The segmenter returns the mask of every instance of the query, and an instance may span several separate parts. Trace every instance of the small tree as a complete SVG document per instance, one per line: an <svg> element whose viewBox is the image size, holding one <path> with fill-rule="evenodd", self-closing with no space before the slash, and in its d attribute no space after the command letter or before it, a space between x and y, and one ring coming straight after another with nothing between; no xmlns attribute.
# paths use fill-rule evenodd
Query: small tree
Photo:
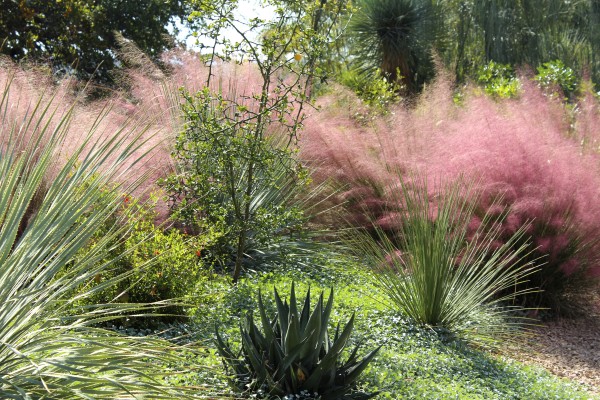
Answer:
<svg viewBox="0 0 600 400"><path fill-rule="evenodd" d="M185 131L180 135L174 155L180 168L179 175L169 178L167 185L176 214L186 223L198 224L199 219L223 227L226 242L234 248L235 258L233 281L237 282L251 240L267 243L280 233L300 222L298 209L286 207L291 186L305 178L301 167L292 158L293 146L304 117L304 110L309 101L313 78L319 75L318 63L327 44L328 25L337 23L336 17L322 18L326 2L300 7L284 7L285 2L272 0L267 3L274 7L274 18L269 21L257 18L241 22L234 14L236 2L224 0L210 2L198 1L196 5L198 11L191 15L199 31L204 32L211 41L209 53L205 55L208 67L205 89L194 95L184 92L185 103L183 110L187 123ZM225 91L221 82L217 85L214 78L220 65L235 63L257 68L260 79L259 89L252 93L237 94L235 88ZM226 28L239 34L240 42L234 43L221 35ZM311 14L315 22L308 28L305 22ZM275 137L284 138L275 144Z"/></svg>

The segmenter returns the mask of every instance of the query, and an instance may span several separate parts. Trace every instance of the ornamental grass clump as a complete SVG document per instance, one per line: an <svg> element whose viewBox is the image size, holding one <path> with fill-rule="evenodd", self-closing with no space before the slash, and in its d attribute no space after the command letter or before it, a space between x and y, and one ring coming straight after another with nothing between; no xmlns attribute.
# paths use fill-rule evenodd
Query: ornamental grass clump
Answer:
<svg viewBox="0 0 600 400"><path fill-rule="evenodd" d="M268 399L276 396L295 398L330 400L345 399L368 399L376 395L355 391L357 380L379 349L374 349L361 360L357 358L358 346L350 352L346 361L341 361L346 355L345 350L354 325L353 315L342 330L338 324L332 341L328 333L328 325L333 303L333 289L325 304L322 293L314 309L310 311L310 289L300 311L297 305L293 284L289 301L282 301L276 289L274 295L278 313L271 320L268 316L260 294L258 307L262 326L262 330L255 324L252 314L248 314L245 320L241 321L240 328L242 344L237 355L223 340L217 329L216 335L218 352L222 357L226 368L232 372L231 384L234 389L247 395L258 395Z"/></svg>
<svg viewBox="0 0 600 400"><path fill-rule="evenodd" d="M144 127L122 128L106 138L95 137L97 123L81 133L82 140L72 153L61 153L67 140L74 109L61 103L61 98L46 96L34 101L21 97L21 92L11 87L12 81L9 77L0 93L0 252L0 399L89 399L144 398L164 399L184 396L181 392L164 384L164 367L181 361L168 343L150 337L142 339L122 336L99 327L100 323L117 318L124 313L144 315L148 309L141 305L113 302L93 306L86 302L96 292L116 285L127 278L127 274L117 275L93 287L89 285L97 276L113 269L118 260L107 258L111 246L128 227L114 223L84 257L76 257L93 235L113 217L122 204L122 190L133 189L115 184L123 173L122 162L129 160L132 166L138 165L145 151L141 150ZM22 111L20 119L11 118L15 110ZM36 209L29 207L37 195Z"/></svg>
<svg viewBox="0 0 600 400"><path fill-rule="evenodd" d="M491 214L485 215L474 232L471 228L478 197L473 185L459 181L446 185L438 184L433 195L428 189L425 179L402 180L398 186L390 188L402 210L394 216L396 229L394 234L377 229L378 234L376 238L366 234L354 238L351 243L358 254L366 259L374 278L383 292L389 297L390 305L410 318L415 324L449 331L467 337L487 340L512 329L514 324L506 321L503 317L513 308L511 301L518 292L507 292L507 289L518 287L534 269L533 264L523 259L527 254L526 225L515 232L513 236L504 242L498 242L500 232L499 217Z"/></svg>
<svg viewBox="0 0 600 400"><path fill-rule="evenodd" d="M529 307L544 307L563 314L573 312L575 307L583 305L581 299L585 292L596 290L600 275L600 206L597 200L600 195L599 155L589 146L598 134L598 127L588 126L587 133L580 123L585 121L585 115L577 115L573 134L581 143L566 136L572 127L560 102L546 97L530 83L526 85L521 99L496 105L487 98L473 98L464 103L470 112L461 113L456 120L445 123L448 134L438 135L429 151L427 168L431 174L444 176L448 181L462 175L477 178L481 194L476 212L480 215L502 211L491 200L500 195L506 211L499 222L503 228L498 241L505 242L517 230L528 223L527 234L530 238L531 258L541 258L545 262L538 271L529 277L529 286L541 288L540 292L531 293L520 300Z"/></svg>
<svg viewBox="0 0 600 400"><path fill-rule="evenodd" d="M545 263L528 279L527 287L541 289L521 297L520 301L528 307L550 308L554 313L570 313L574 306L585 306L586 294L597 289L600 277L600 170L598 145L600 136L600 115L598 102L590 91L570 112L559 99L547 96L531 81L523 78L521 95L517 98L501 101L467 91L459 107L453 104L450 85L438 76L438 81L423 93L416 108L396 107L385 118L379 117L366 127L358 123L351 112L356 101L347 92L319 99L323 109L306 120L300 155L317 170L313 175L318 182L329 178L344 186L335 198L343 201L346 219L338 218L332 222L347 221L363 227L391 232L398 229L395 200L386 189L402 175L410 171L451 182L462 176L475 181L481 194L475 211L480 218L487 213L498 214L502 228L498 241L504 242L526 223L532 260L541 258Z"/></svg>

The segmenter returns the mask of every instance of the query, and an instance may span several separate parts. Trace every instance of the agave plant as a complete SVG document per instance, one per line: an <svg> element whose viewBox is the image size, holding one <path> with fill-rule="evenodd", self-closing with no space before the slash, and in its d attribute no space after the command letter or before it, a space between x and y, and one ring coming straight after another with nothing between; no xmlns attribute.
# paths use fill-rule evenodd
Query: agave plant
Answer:
<svg viewBox="0 0 600 400"><path fill-rule="evenodd" d="M326 400L347 399L368 399L375 395L361 392L353 392L358 378L373 358L379 349L373 350L360 361L357 356L358 346L353 349L346 361L342 363L342 356L353 328L354 315L340 332L339 323L332 342L328 334L328 325L333 302L333 289L325 305L322 292L314 311L310 312L310 289L307 294L302 309L298 310L293 284L289 303L282 301L276 289L274 296L277 308L277 315L269 320L260 293L258 306L262 325L262 332L255 323L252 314L248 314L245 320L240 325L242 344L240 351L237 355L223 340L217 329L216 335L218 352L223 358L226 368L233 370L232 386L236 391L248 393L262 393L269 396L284 396L289 395Z"/></svg>
<svg viewBox="0 0 600 400"><path fill-rule="evenodd" d="M520 294L521 285L536 268L527 258L528 250L526 232L527 226L523 226L508 240L500 242L501 227L498 223L503 214L492 215L486 214L473 229L478 194L471 185L462 181L447 185L439 185L433 197L424 179L413 179L413 183L401 182L395 198L403 211L389 217L396 219L393 225L397 227L394 235L377 229L375 237L360 233L352 243L361 257L365 257L380 288L388 295L391 305L419 325L445 329L473 339L491 339L513 329L515 325L502 318L510 311L514 311L513 299Z"/></svg>
<svg viewBox="0 0 600 400"><path fill-rule="evenodd" d="M121 187L109 184L120 171L121 162L140 149L139 134L130 141L125 139L131 132L120 131L106 140L96 140L93 128L85 135L81 145L64 161L64 154L58 157L60 147L65 141L73 109L61 114L57 99L42 96L35 104L21 104L9 80L0 97L0 399L61 399L172 398L177 394L162 381L161 366L176 360L164 342L150 338L139 339L124 337L98 327L98 323L118 317L124 311L144 313L140 306L119 303L82 306L82 299L125 278L123 274L93 287L89 283L112 266L114 262L106 262L107 247L121 234L122 227L116 225L82 258L76 256L96 230L121 206ZM16 108L25 110L25 116L16 120L11 113ZM32 208L34 198L38 203Z"/></svg>

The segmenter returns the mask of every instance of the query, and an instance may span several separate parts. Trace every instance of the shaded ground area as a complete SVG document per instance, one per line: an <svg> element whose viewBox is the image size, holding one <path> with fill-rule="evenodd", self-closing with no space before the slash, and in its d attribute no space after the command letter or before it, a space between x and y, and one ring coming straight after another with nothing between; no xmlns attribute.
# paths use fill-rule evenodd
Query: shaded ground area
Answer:
<svg viewBox="0 0 600 400"><path fill-rule="evenodd" d="M588 315L573 319L560 319L547 322L533 330L533 335L523 338L520 343L510 349L512 357L524 362L539 365L558 376L570 379L587 385L593 393L600 395L600 293L592 300Z"/></svg>

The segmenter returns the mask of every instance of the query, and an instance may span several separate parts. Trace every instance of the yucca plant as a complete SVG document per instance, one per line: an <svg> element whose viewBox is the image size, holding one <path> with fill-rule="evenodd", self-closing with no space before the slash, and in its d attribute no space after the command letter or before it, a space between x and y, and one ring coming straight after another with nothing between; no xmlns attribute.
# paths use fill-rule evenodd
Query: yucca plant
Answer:
<svg viewBox="0 0 600 400"><path fill-rule="evenodd" d="M324 400L349 399L368 399L375 395L354 391L357 380L379 349L373 350L360 361L357 356L358 345L349 354L346 361L342 362L343 353L353 329L354 315L340 332L339 323L332 341L328 334L328 325L333 303L333 289L325 305L322 292L314 311L310 312L310 289L307 294L302 309L298 309L294 287L292 286L289 304L282 301L276 289L274 295L278 313L273 319L269 319L260 294L258 307L262 326L261 332L250 313L240 324L242 345L237 355L223 340L217 329L216 334L218 351L223 358L225 366L233 371L232 385L235 390L249 394L261 393L267 396L296 396L302 398L318 398Z"/></svg>
<svg viewBox="0 0 600 400"><path fill-rule="evenodd" d="M12 82L9 78L0 96L0 399L63 399L172 398L178 394L163 382L164 366L178 360L166 342L150 338L130 338L99 328L98 323L119 317L123 312L145 314L143 306L118 303L90 305L82 300L126 277L120 275L92 287L88 284L113 265L113 261L105 261L108 248L127 226L116 224L90 250L86 257L75 257L88 240L122 205L122 188L112 183L121 172L122 162L141 150L140 134L123 129L106 139L98 140L97 130L102 114L88 132L82 132L84 139L70 156L59 152L66 140L69 125L74 109L61 112L60 99L42 96L35 104L22 104L16 89L11 89ZM14 118L14 109L24 110L25 117ZM33 198L39 198L35 207L31 207Z"/></svg>
<svg viewBox="0 0 600 400"><path fill-rule="evenodd" d="M426 80L432 77L434 71L431 52L433 45L442 30L436 17L436 10L434 4L428 0L362 0L357 3L359 10L351 20L349 26L349 32L352 39L351 48L356 57L355 61L360 71L373 76L378 67L384 77L389 79L391 83L404 85L408 93L415 93Z"/></svg>
<svg viewBox="0 0 600 400"><path fill-rule="evenodd" d="M377 229L375 237L366 234L355 237L352 243L358 254L366 259L380 288L388 295L392 306L409 317L414 323L424 326L443 329L475 339L491 339L504 332L514 330L514 325L503 318L508 311L514 311L513 299L520 292L521 284L534 269L532 263L525 260L528 250L525 225L508 240L500 242L501 227L499 222L503 214L485 215L474 230L472 221L476 214L477 193L470 184L460 181L447 185L440 185L434 193L429 192L425 179L415 178L410 184L404 181L399 185L395 199L402 210L389 218L395 218L396 232L392 234Z"/></svg>

